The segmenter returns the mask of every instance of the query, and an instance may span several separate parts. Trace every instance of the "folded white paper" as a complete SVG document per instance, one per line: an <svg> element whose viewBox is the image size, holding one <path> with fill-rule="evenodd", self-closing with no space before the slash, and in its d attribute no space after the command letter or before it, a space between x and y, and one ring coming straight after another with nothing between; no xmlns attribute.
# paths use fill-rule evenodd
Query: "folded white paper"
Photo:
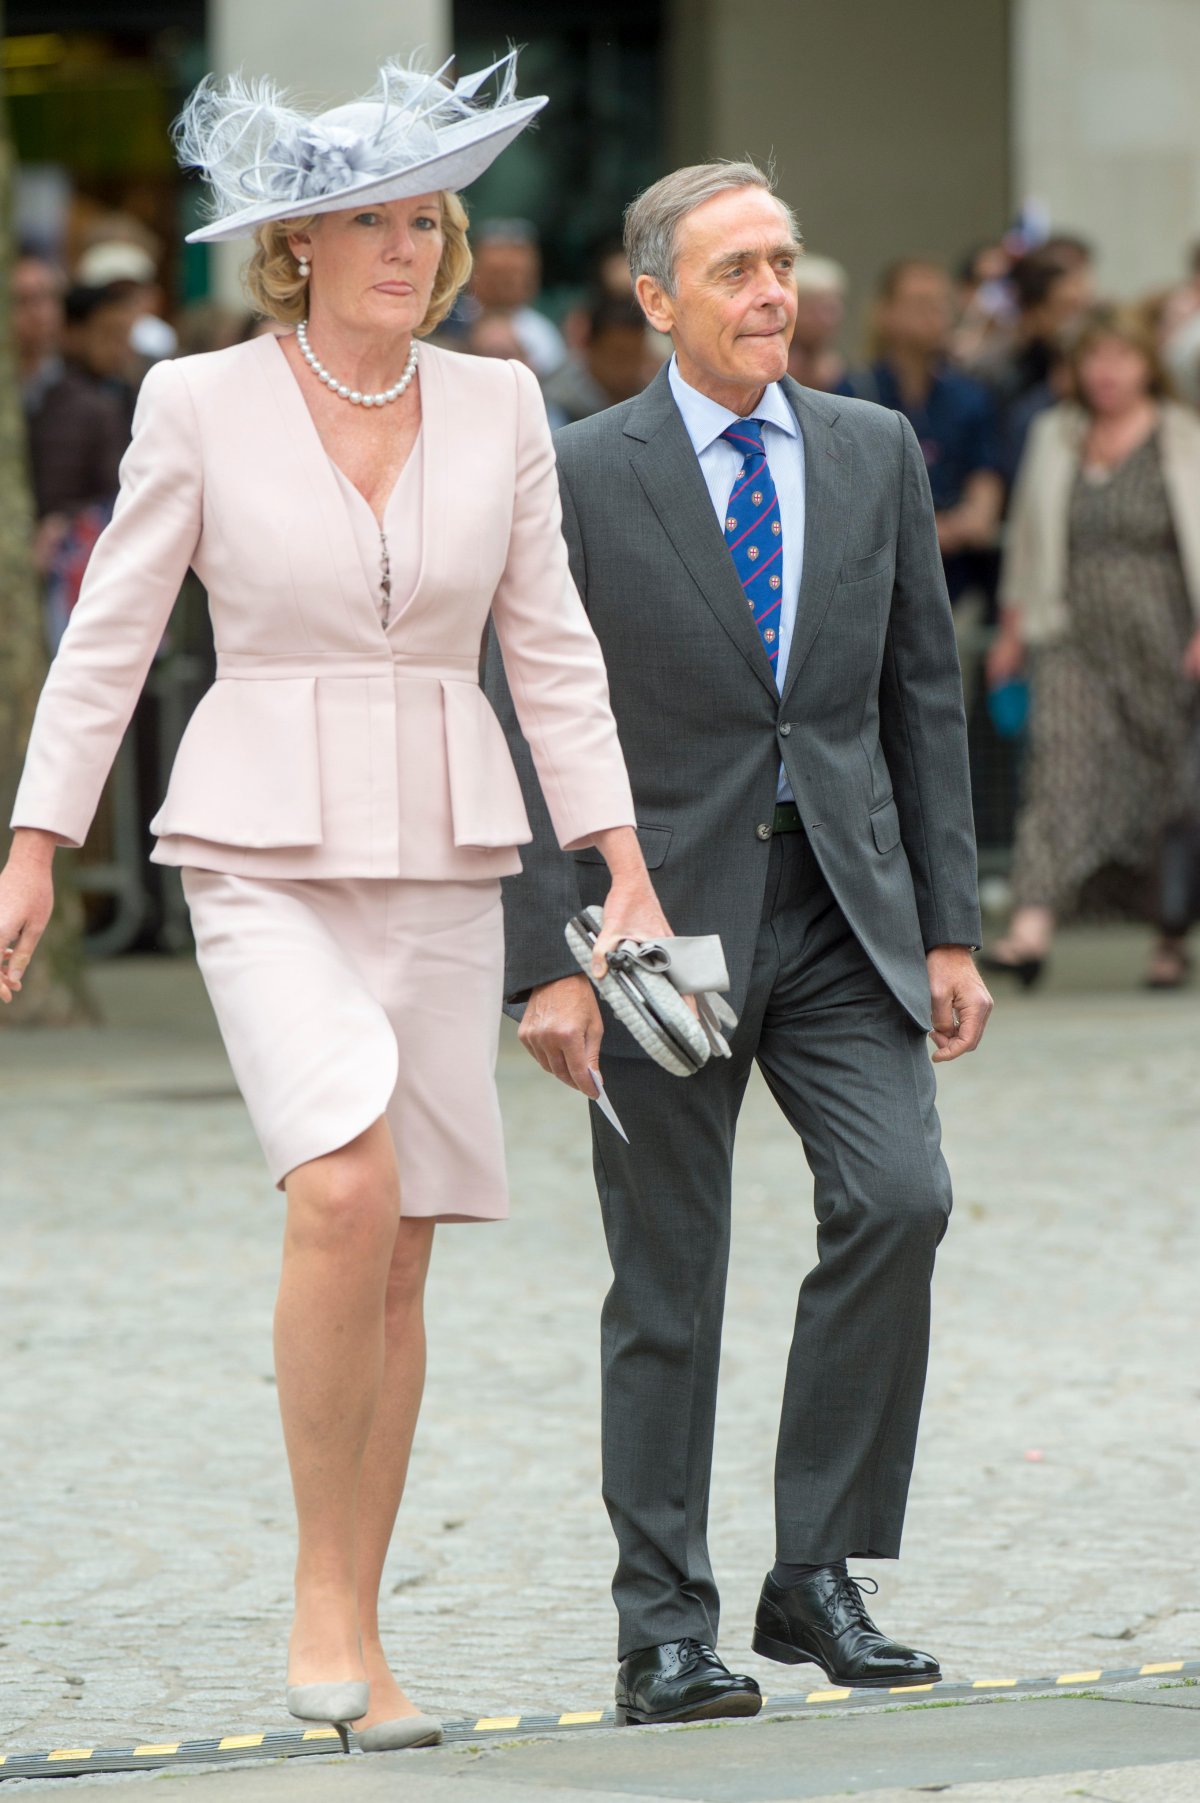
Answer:
<svg viewBox="0 0 1200 1803"><path fill-rule="evenodd" d="M592 1078L598 1093L594 1100L595 1104L626 1144L630 1143L617 1114L605 1091L603 1080L598 1070L589 1067L588 1073Z"/></svg>

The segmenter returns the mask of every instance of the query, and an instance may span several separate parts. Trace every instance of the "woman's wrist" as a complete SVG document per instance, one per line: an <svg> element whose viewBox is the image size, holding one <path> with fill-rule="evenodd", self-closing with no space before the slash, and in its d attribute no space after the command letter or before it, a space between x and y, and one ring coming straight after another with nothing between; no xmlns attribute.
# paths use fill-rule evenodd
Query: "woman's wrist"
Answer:
<svg viewBox="0 0 1200 1803"><path fill-rule="evenodd" d="M19 867L46 870L51 868L55 851L61 842L57 835L46 830L33 828L16 828L13 833L8 863Z"/></svg>
<svg viewBox="0 0 1200 1803"><path fill-rule="evenodd" d="M628 826L603 830L595 835L594 842L608 866L613 885L620 885L623 889L649 885L649 879L640 845L634 828Z"/></svg>

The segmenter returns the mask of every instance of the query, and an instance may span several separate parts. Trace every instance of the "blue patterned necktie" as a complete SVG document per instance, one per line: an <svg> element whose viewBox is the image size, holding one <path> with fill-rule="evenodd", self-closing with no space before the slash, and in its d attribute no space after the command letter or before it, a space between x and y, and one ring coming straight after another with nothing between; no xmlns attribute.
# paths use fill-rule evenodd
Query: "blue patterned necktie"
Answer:
<svg viewBox="0 0 1200 1803"><path fill-rule="evenodd" d="M762 422L757 419L740 419L720 434L743 454L743 463L726 508L723 533L773 671L777 677L782 586L782 528L778 499L764 448Z"/></svg>

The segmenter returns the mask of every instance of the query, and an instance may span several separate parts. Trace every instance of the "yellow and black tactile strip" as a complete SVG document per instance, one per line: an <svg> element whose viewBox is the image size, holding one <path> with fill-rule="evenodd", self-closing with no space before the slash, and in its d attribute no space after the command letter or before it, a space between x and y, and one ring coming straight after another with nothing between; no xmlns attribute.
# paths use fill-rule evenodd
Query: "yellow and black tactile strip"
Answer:
<svg viewBox="0 0 1200 1803"><path fill-rule="evenodd" d="M0 1754L0 1779L76 1776L102 1772L111 1773L337 1753L341 1744L335 1728L316 1727L118 1748L61 1748L38 1754ZM1081 1670L1044 1678L983 1678L970 1683L898 1687L883 1691L830 1688L766 1697L762 1714L769 1716L896 1704L897 1698L918 1700L932 1692L938 1702L983 1698L985 1694L1009 1695L1084 1689L1161 1676L1200 1679L1200 1660L1148 1663L1136 1668ZM504 1736L535 1736L611 1726L614 1714L610 1707L557 1714L512 1714L456 1720L446 1723L445 1743L480 1743Z"/></svg>

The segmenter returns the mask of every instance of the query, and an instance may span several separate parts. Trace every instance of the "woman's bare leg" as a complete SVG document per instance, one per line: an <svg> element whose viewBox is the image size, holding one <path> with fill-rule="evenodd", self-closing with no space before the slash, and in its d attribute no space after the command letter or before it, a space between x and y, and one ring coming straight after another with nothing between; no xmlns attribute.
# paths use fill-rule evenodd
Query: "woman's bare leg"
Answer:
<svg viewBox="0 0 1200 1803"><path fill-rule="evenodd" d="M359 1728L417 1712L390 1671L380 1638L378 1606L383 1571L404 1486L421 1401L425 1372L424 1293L434 1234L434 1223L410 1217L399 1222L387 1285L384 1369L380 1395L363 1462L359 1497L358 1536L359 1622L364 1660L372 1687L369 1714L358 1723Z"/></svg>
<svg viewBox="0 0 1200 1803"><path fill-rule="evenodd" d="M346 1147L298 1167L286 1180L288 1208L281 1279L275 1318L275 1348L278 1394L296 1504L299 1535L295 1615L289 1651L289 1683L339 1682L365 1676L359 1636L357 1519L363 1462L378 1403L385 1358L385 1299L401 1209L395 1155L387 1123L381 1119Z"/></svg>
<svg viewBox="0 0 1200 1803"><path fill-rule="evenodd" d="M1056 923L1054 911L1044 906L1025 905L1015 909L1005 936L993 949L996 956L1015 962L1029 958L1045 958L1051 949Z"/></svg>
<svg viewBox="0 0 1200 1803"><path fill-rule="evenodd" d="M1162 931L1151 950L1145 979L1148 986L1162 989L1182 987L1186 983L1191 967L1185 935Z"/></svg>

